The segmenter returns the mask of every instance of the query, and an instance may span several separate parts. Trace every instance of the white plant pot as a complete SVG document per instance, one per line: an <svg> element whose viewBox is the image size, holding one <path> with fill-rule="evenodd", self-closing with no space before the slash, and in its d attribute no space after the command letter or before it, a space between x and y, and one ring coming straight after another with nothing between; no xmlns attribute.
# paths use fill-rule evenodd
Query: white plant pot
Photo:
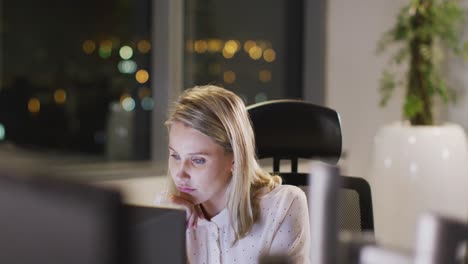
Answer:
<svg viewBox="0 0 468 264"><path fill-rule="evenodd" d="M410 126L399 122L382 127L375 138L373 160L371 170L371 179L374 207L375 231L376 238L384 246L409 250L413 250L416 224L419 216L424 212L435 212L461 219L467 219L468 213L468 158L465 132L460 126L453 124L447 124L440 126Z"/></svg>

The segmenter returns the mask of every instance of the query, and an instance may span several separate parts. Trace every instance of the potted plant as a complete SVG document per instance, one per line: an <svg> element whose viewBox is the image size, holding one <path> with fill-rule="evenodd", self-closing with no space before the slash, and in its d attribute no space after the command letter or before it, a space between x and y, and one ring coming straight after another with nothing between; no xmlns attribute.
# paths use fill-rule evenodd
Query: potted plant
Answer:
<svg viewBox="0 0 468 264"><path fill-rule="evenodd" d="M467 55L468 45L462 42L459 37L464 15L464 11L457 0L410 0L408 4L401 9L398 15L396 25L383 35L378 45L378 53L385 51L392 44L398 44L397 52L391 57L391 65L383 71L380 86L381 98L380 105L385 106L397 86L406 87L406 94L403 109L404 116L413 125L434 125L433 109L434 99L438 97L447 103L455 99L453 91L447 84L441 70L443 58L443 47L457 55ZM395 67L407 64L408 70L406 75L397 76L394 71Z"/></svg>
<svg viewBox="0 0 468 264"><path fill-rule="evenodd" d="M445 80L442 67L446 51L462 56L466 53L467 45L462 42L459 37L465 13L457 0L410 0L398 13L395 26L385 33L377 46L379 52L388 51L391 45L395 46L390 65L383 72L380 85L381 99L380 104L384 107L397 87L405 87L405 96L402 108L405 122L397 122L384 126L379 130L375 139L371 174L374 191L376 236L384 245L412 249L415 225L420 214L426 211L434 211L445 215L466 219L468 214L468 200L466 188L468 184L468 155L465 132L459 125L448 123L434 124L434 104L439 97L441 102L448 103L454 100L454 93ZM406 70L406 74L397 74L403 70Z"/></svg>

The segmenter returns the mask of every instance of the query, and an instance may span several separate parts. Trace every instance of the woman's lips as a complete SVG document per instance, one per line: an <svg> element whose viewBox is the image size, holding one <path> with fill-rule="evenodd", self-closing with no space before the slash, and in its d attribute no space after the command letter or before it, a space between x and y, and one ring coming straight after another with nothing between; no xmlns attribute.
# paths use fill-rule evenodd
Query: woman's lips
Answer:
<svg viewBox="0 0 468 264"><path fill-rule="evenodd" d="M195 191L195 189L189 187L183 186L179 186L177 187L179 191L185 193L189 193Z"/></svg>

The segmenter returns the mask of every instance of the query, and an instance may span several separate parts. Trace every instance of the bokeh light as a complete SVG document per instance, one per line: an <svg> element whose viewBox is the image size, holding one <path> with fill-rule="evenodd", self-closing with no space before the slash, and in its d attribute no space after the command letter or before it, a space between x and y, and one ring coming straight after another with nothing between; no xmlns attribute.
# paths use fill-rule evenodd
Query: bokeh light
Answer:
<svg viewBox="0 0 468 264"><path fill-rule="evenodd" d="M120 105L122 105L123 100L127 98L127 97L131 97L132 96L128 93L124 93L120 96L120 100L118 101L120 101Z"/></svg>
<svg viewBox="0 0 468 264"><path fill-rule="evenodd" d="M256 45L255 41L251 40L247 40L244 44L244 51L247 53L249 53L249 50L254 47L256 46Z"/></svg>
<svg viewBox="0 0 468 264"><path fill-rule="evenodd" d="M138 70L135 75L135 77L137 81L138 82L142 84L147 82L149 78L149 75L147 71L145 70Z"/></svg>
<svg viewBox="0 0 468 264"><path fill-rule="evenodd" d="M264 82L268 82L271 81L272 76L271 71L267 70L260 70L258 76L260 81Z"/></svg>
<svg viewBox="0 0 468 264"><path fill-rule="evenodd" d="M132 97L128 96L124 98L121 103L122 107L125 111L130 112L134 110L135 108L135 101Z"/></svg>
<svg viewBox="0 0 468 264"><path fill-rule="evenodd" d="M66 93L67 92L63 89L56 89L54 93L54 100L56 104L63 104L65 103L67 98Z"/></svg>
<svg viewBox="0 0 468 264"><path fill-rule="evenodd" d="M237 52L239 48L239 45L237 41L233 40L229 40L225 43L224 48L227 51L225 52L231 53L233 54Z"/></svg>
<svg viewBox="0 0 468 264"><path fill-rule="evenodd" d="M236 75L235 72L231 71L225 71L223 74L223 78L224 82L228 84L232 84L236 79Z"/></svg>
<svg viewBox="0 0 468 264"><path fill-rule="evenodd" d="M125 60L119 62L117 67L118 67L119 72L126 74L131 74L135 73L136 69L137 69L137 65L135 61L131 60Z"/></svg>
<svg viewBox="0 0 468 264"><path fill-rule="evenodd" d="M154 105L153 99L150 97L144 97L141 101L141 107L145 110L149 111L153 109Z"/></svg>
<svg viewBox="0 0 468 264"><path fill-rule="evenodd" d="M263 57L266 62L273 62L276 58L276 54L274 50L270 48L269 48L265 50L263 54Z"/></svg>
<svg viewBox="0 0 468 264"><path fill-rule="evenodd" d="M221 50L223 47L223 41L219 39L209 39L207 43L207 48L209 52L213 53L221 51Z"/></svg>
<svg viewBox="0 0 468 264"><path fill-rule="evenodd" d="M249 55L252 59L257 60L261 58L262 56L262 49L260 47L256 46L255 46L250 49L249 50Z"/></svg>
<svg viewBox="0 0 468 264"><path fill-rule="evenodd" d="M223 57L227 59L231 59L234 55L234 53L230 53L227 51L225 50L227 49L223 49L222 53Z"/></svg>
<svg viewBox="0 0 468 264"><path fill-rule="evenodd" d="M38 113L40 110L40 102L38 98L33 97L28 100L28 111L32 113Z"/></svg>
<svg viewBox="0 0 468 264"><path fill-rule="evenodd" d="M208 45L206 41L204 40L196 40L194 44L194 48L195 52L199 53L203 53L207 51Z"/></svg>
<svg viewBox="0 0 468 264"><path fill-rule="evenodd" d="M137 44L137 48L140 53L144 54L148 53L151 49L151 43L147 40L139 40Z"/></svg>
<svg viewBox="0 0 468 264"><path fill-rule="evenodd" d="M0 124L0 141L1 141L5 140L6 136L6 130L5 126L1 123Z"/></svg>
<svg viewBox="0 0 468 264"><path fill-rule="evenodd" d="M225 57L227 59L232 58L238 50L240 44L235 40L228 40L225 44L222 53L224 58Z"/></svg>
<svg viewBox="0 0 468 264"><path fill-rule="evenodd" d="M111 40L105 40L101 42L100 45L98 52L100 57L104 59L110 57L112 53L112 49L113 45Z"/></svg>
<svg viewBox="0 0 468 264"><path fill-rule="evenodd" d="M129 46L122 46L119 51L119 54L122 59L126 60L130 59L133 55L133 49Z"/></svg>
<svg viewBox="0 0 468 264"><path fill-rule="evenodd" d="M96 48L96 45L94 41L90 40L85 40L82 45L83 52L87 54L90 54L94 52Z"/></svg>

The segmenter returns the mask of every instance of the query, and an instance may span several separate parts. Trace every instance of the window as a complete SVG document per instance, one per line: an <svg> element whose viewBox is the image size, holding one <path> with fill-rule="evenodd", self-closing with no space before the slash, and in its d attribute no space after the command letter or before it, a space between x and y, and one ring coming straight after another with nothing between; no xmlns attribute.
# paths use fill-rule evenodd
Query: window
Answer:
<svg viewBox="0 0 468 264"><path fill-rule="evenodd" d="M174 98L179 88L211 83L223 86L242 96L248 104L279 98L299 98L314 101L318 93L320 104L323 93L323 35L324 1L248 0L231 1L221 0L138 0L66 1L0 0L2 5L0 47L0 147L11 144L17 147L58 156L78 155L78 159L102 161L113 160L151 160L164 162L167 157L167 133L163 124L166 117L167 106Z"/></svg>
<svg viewBox="0 0 468 264"><path fill-rule="evenodd" d="M21 148L62 153L77 153L95 157L97 160L118 159L149 159L149 140L150 116L153 105L152 91L150 85L150 54L152 50L150 20L151 0L94 1L90 0L70 1L46 0L41 1L27 0L3 0L1 45L2 52L0 94L0 143L9 142Z"/></svg>
<svg viewBox="0 0 468 264"><path fill-rule="evenodd" d="M303 1L271 0L260 0L252 1L248 0L228 1L200 0L185 0L185 35L184 87L212 83L230 89L243 97L247 104L251 104L273 99L286 98L302 98L302 85Z"/></svg>

